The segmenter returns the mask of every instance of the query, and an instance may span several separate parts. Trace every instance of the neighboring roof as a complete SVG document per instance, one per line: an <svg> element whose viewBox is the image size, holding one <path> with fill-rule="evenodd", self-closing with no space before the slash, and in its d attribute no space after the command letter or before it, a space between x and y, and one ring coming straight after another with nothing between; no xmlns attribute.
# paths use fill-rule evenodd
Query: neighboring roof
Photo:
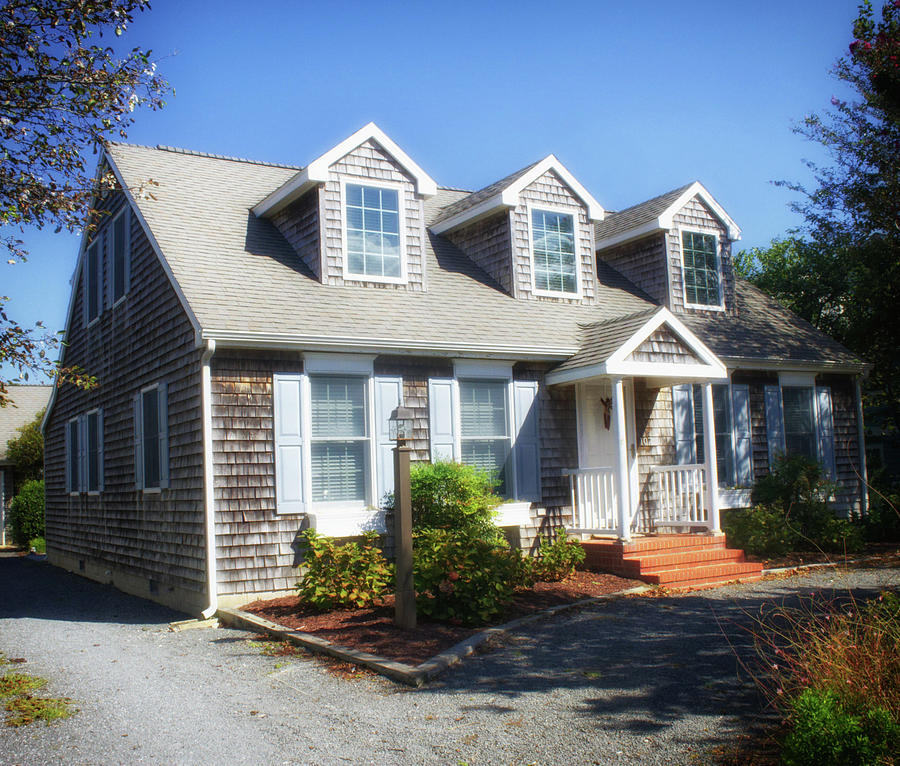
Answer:
<svg viewBox="0 0 900 766"><path fill-rule="evenodd" d="M552 153L538 162L532 164L448 206L439 213L430 224L431 230L438 235L471 223L504 208L508 209L517 206L520 192L546 173L552 171L559 177L586 206L589 220L600 221L605 215L605 210Z"/></svg>
<svg viewBox="0 0 900 766"><path fill-rule="evenodd" d="M400 164L413 180L418 194L423 197L433 196L437 191L437 186L434 180L379 128L374 123L370 122L343 141L311 162L273 191L269 190L264 199L253 206L253 212L258 216L271 215L282 209L301 196L309 189L328 180L330 167L338 160L367 141L373 141L377 143Z"/></svg>
<svg viewBox="0 0 900 766"><path fill-rule="evenodd" d="M864 372L869 366L838 342L820 331L748 282L736 278L735 292L737 316L693 314L681 317L685 324L705 341L709 347L732 368L743 366L758 366L762 360L770 365L799 366L808 365L815 368L831 367L841 371Z"/></svg>
<svg viewBox="0 0 900 766"><path fill-rule="evenodd" d="M7 442L18 436L18 429L32 421L39 412L47 406L53 386L49 385L10 385L9 394L13 404L0 408L0 464L7 459Z"/></svg>
<svg viewBox="0 0 900 766"><path fill-rule="evenodd" d="M598 306L584 306L552 301L520 301L503 292L475 263L445 239L429 233L425 250L428 292L415 292L363 286L324 285L316 280L272 223L251 213L252 206L296 174L292 169L113 143L107 151L125 189L139 188L149 177L154 181L153 195L132 200L159 253L163 254L177 291L181 293L204 338L215 338L219 344L262 344L301 348L401 350L455 354L504 353L522 358L564 359L579 349L578 325L631 314L653 305L611 269L603 269L598 286ZM465 192L442 190L424 203L427 226L441 210L466 196Z"/></svg>
<svg viewBox="0 0 900 766"><path fill-rule="evenodd" d="M726 228L730 239L735 240L740 238L740 229L736 224L700 182L696 181L633 206L621 211L608 213L604 219L595 224L595 248L599 250L625 242L653 232L672 229L674 215L694 196L698 196L720 220Z"/></svg>

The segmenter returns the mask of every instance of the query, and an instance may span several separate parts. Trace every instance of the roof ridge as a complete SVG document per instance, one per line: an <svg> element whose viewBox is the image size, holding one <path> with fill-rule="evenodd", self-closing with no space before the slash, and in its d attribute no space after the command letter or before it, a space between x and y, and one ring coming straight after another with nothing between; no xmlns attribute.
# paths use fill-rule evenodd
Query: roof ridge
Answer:
<svg viewBox="0 0 900 766"><path fill-rule="evenodd" d="M674 194L683 192L692 186L697 181L692 181L682 186L662 193L661 193L617 211L607 211L608 215L619 215L627 212L635 208L645 205L654 201Z"/></svg>
<svg viewBox="0 0 900 766"><path fill-rule="evenodd" d="M607 324L611 322L620 322L643 315L648 315L656 312L662 307L659 305L652 305L652 306L625 314L585 323L578 323L578 327L583 330Z"/></svg>
<svg viewBox="0 0 900 766"><path fill-rule="evenodd" d="M119 142L109 141L110 145L156 150L205 158L209 158L256 165L301 171L303 166L294 165L219 154L160 144L154 146L125 142Z"/></svg>

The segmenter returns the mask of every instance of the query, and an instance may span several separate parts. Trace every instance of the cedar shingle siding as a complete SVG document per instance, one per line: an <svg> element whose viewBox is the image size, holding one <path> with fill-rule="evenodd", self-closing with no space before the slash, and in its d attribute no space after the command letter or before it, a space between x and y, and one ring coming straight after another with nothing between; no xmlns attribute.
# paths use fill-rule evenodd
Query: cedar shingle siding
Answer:
<svg viewBox="0 0 900 766"><path fill-rule="evenodd" d="M131 215L131 289L121 303L110 309L108 295L100 319L85 329L83 322L81 273L74 282L74 306L66 340L65 365L78 365L97 378L97 386L85 392L67 384L59 389L45 432L46 517L48 553L51 561L114 582L121 587L150 597L152 588L159 600L200 605L204 600L205 565L199 351L194 346L194 330L135 216ZM133 395L143 387L161 381L168 383L170 488L155 494L135 490ZM66 421L97 407L103 407L105 488L101 495L66 495ZM115 214L124 203L121 192L109 196L105 206ZM104 239L111 216L101 226L99 236Z"/></svg>
<svg viewBox="0 0 900 766"><path fill-rule="evenodd" d="M598 257L620 272L635 285L640 288L651 298L659 304L668 306L668 276L666 270L666 248L665 235L660 232L650 236L601 251Z"/></svg>

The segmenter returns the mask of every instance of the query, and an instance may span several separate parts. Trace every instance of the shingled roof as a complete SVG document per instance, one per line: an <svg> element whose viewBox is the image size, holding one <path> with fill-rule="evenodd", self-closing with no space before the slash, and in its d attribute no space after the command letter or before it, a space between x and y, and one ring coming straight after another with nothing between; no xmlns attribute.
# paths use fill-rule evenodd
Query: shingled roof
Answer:
<svg viewBox="0 0 900 766"><path fill-rule="evenodd" d="M32 421L40 411L47 406L53 386L47 385L10 385L8 391L13 404L0 408L0 464L6 462L8 441L18 436L18 429Z"/></svg>
<svg viewBox="0 0 900 766"><path fill-rule="evenodd" d="M658 219L693 183L690 183L620 211L614 212L607 212L605 219L595 224L595 240L602 240L630 231Z"/></svg>
<svg viewBox="0 0 900 766"><path fill-rule="evenodd" d="M449 204L438 213L429 225L441 222L469 209L496 195L520 178L539 163L535 162L477 191L470 193L458 200Z"/></svg>
<svg viewBox="0 0 900 766"><path fill-rule="evenodd" d="M652 305L612 269L603 269L597 290L598 306L584 306L552 301L520 301L503 292L478 266L444 238L429 232L426 245L427 293L362 286L323 285L315 279L271 221L254 216L249 209L296 173L293 169L140 146L113 144L107 150L126 187L137 188L149 178L154 180L153 197L139 197L134 201L166 261L174 279L205 338L228 333L297 339L326 336L349 344L385 347L388 342L416 349L504 351L563 359L578 350L578 325L630 314ZM466 193L442 189L425 203L426 226L443 210L464 198Z"/></svg>

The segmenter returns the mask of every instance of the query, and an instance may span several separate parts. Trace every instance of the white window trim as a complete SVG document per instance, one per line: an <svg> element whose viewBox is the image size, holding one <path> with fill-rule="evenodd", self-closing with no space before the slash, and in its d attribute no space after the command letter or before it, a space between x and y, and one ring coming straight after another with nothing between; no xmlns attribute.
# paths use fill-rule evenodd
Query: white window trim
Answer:
<svg viewBox="0 0 900 766"><path fill-rule="evenodd" d="M558 205L547 205L526 203L529 250L529 257L532 293L537 296L567 299L581 299L583 295L583 287L581 241L581 227L579 215L580 209L575 207L569 208ZM573 232L575 248L575 266L576 288L575 292L555 291L536 288L536 278L534 256L534 236L532 218L532 214L534 210L573 216Z"/></svg>
<svg viewBox="0 0 900 766"><path fill-rule="evenodd" d="M514 386L512 370L513 363L490 360L477 360L455 359L454 364L454 376L452 380L452 391L454 414L454 452L462 462L462 445L460 380L506 381L506 390L507 428L509 444L509 455L512 456L516 441ZM510 460L507 484L512 491L509 500L518 500L518 481L515 460Z"/></svg>
<svg viewBox="0 0 900 766"><path fill-rule="evenodd" d="M681 266L681 278L683 299L685 308L698 310L715 311L724 311L724 282L723 263L719 233L712 229L702 227L678 226L676 228L678 239L679 254ZM714 237L716 254L716 266L718 277L718 304L697 304L688 302L685 276L686 270L684 256L683 233L710 235Z"/></svg>
<svg viewBox="0 0 900 766"><path fill-rule="evenodd" d="M408 278L406 236L406 222L407 216L405 187L402 183L362 177L348 176L340 179L341 243L342 276L345 281L366 282L389 284L407 284ZM347 192L346 188L348 184L360 186L393 190L398 191L398 223L400 247L400 277L392 277L352 273L349 269L349 257L347 237L347 215L346 208Z"/></svg>
<svg viewBox="0 0 900 766"><path fill-rule="evenodd" d="M99 496L102 490L90 490L90 466L91 458L90 443L89 439L90 435L89 420L91 415L97 415L99 416L102 408L95 408L85 413L85 449L84 453L85 465L85 473L87 484L85 491L90 496ZM98 481L101 486L105 485L103 478L100 474L100 466L98 466ZM99 443L105 445L102 433L98 433ZM98 430L103 424L103 419L99 417ZM98 454L102 455L102 449L98 449ZM100 461L104 466L105 471L105 461Z"/></svg>
<svg viewBox="0 0 900 766"><path fill-rule="evenodd" d="M146 487L146 453L142 444L142 458L144 461L142 468L142 494L161 494L163 488L161 486L151 487ZM143 404L145 393L155 389L157 400L157 408L159 405L159 390L160 384L157 382L145 387L140 390L141 414L142 421L141 428L141 437L144 438L143 427L143 419L144 415ZM160 485L162 482L162 476L160 475ZM160 474L162 470L160 465Z"/></svg>
<svg viewBox="0 0 900 766"><path fill-rule="evenodd" d="M114 308L123 302L130 292L131 251L130 210L127 202L109 223L109 234L107 243L110 256L108 260L110 265L109 292L109 305ZM121 216L126 216L124 241L125 255L125 268L124 291L120 298L115 299L115 282L116 278L115 257L115 223Z"/></svg>

